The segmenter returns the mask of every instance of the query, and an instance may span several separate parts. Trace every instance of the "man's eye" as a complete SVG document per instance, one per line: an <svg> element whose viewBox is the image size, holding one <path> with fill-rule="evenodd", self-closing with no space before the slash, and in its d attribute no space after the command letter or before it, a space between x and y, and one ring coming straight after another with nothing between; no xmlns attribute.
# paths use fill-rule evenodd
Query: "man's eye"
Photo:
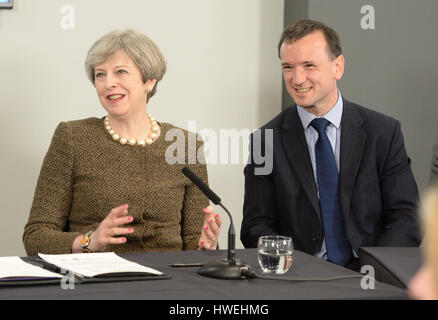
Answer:
<svg viewBox="0 0 438 320"><path fill-rule="evenodd" d="M307 63L306 68L312 68L315 66L312 64L308 64Z"/></svg>

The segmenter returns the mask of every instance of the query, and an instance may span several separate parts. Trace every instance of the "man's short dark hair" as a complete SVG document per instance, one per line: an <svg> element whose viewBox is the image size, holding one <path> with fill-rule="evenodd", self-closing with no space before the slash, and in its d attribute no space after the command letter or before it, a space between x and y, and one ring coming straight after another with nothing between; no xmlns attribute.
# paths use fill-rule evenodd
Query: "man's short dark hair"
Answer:
<svg viewBox="0 0 438 320"><path fill-rule="evenodd" d="M293 42L302 38L316 31L320 31L324 34L328 47L329 55L334 59L343 53L342 52L340 38L336 31L331 28L325 24L321 22L309 19L304 19L297 22L286 27L281 36L280 40L278 44L278 54L280 57L280 48L283 43L288 43Z"/></svg>

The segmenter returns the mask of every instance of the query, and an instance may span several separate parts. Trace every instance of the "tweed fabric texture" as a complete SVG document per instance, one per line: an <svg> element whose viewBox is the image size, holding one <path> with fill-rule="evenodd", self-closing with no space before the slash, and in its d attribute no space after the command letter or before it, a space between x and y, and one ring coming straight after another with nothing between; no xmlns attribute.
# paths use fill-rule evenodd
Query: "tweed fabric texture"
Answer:
<svg viewBox="0 0 438 320"><path fill-rule="evenodd" d="M53 254L70 253L74 239L78 236L96 228L112 209L126 203L128 204L128 214L134 217L134 221L128 226L134 228L134 234L126 235L127 241L124 245L110 245L105 250L123 253L130 252L192 250L196 249L201 232L205 214L201 210L210 204L208 199L181 173L181 169L186 165L207 183L207 166L198 162L194 163L194 159L204 159L200 137L167 123L160 123L161 135L153 144L145 147L122 145L112 139L103 126L103 119L89 118L81 120L60 123L56 129L48 151L44 159L38 180L29 218L24 230L23 239L27 254L48 253ZM168 164L165 159L166 151L180 152L185 163ZM177 150L175 142L177 135L180 143ZM165 138L169 132L170 141Z"/></svg>

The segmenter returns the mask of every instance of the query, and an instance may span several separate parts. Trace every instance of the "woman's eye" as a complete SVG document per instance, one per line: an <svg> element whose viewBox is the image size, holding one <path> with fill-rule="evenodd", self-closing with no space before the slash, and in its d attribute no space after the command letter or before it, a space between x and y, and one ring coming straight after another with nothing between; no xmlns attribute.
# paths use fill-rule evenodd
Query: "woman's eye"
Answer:
<svg viewBox="0 0 438 320"><path fill-rule="evenodd" d="M117 73L122 74L127 73L127 71L123 69L119 69L117 72Z"/></svg>
<svg viewBox="0 0 438 320"><path fill-rule="evenodd" d="M95 77L98 78L103 76L105 74L101 72L99 72L95 74Z"/></svg>

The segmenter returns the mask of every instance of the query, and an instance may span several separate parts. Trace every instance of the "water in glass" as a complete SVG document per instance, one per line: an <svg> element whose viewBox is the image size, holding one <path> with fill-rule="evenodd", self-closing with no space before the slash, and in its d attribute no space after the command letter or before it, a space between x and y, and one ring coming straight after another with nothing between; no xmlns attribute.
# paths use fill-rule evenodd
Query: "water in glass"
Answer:
<svg viewBox="0 0 438 320"><path fill-rule="evenodd" d="M259 264L261 268L264 273L269 273L282 274L288 271L292 264L293 254L293 249L292 240L290 237L274 236L265 236L259 238L258 247L258 258Z"/></svg>

